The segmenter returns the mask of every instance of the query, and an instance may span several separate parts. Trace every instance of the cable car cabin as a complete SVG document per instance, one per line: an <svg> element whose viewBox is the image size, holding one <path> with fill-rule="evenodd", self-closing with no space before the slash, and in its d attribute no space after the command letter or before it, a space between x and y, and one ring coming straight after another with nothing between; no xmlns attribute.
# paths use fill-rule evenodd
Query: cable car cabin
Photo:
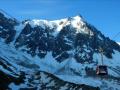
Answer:
<svg viewBox="0 0 120 90"><path fill-rule="evenodd" d="M107 66L103 65L98 65L100 66L97 66L96 70L96 74L99 75L108 75L108 73Z"/></svg>

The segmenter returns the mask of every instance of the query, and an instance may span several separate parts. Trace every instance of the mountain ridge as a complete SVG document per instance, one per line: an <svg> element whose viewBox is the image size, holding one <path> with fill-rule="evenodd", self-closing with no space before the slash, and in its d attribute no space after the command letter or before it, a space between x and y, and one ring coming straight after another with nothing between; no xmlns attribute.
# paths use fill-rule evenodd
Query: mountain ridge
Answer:
<svg viewBox="0 0 120 90"><path fill-rule="evenodd" d="M117 89L119 88L119 81L116 83L114 82L118 79L119 80L120 66L119 65L120 63L118 59L120 54L120 47L116 42L111 40L107 37L106 37L99 31L93 26L89 24L78 16L70 18L52 21L40 20L26 20L21 23L20 23L13 19L5 17L1 12L0 15L0 40L1 38L0 45L1 43L0 48L1 49L0 53L0 57L2 57L9 62L23 68L26 72L27 69L44 71L52 74L65 81L81 84L86 84L92 86L96 86L98 83L98 87L102 90L103 89L109 90L110 88ZM95 67L101 63L100 58L100 54L99 50L101 46L102 47L104 51L104 63L109 67L111 67L107 69L109 70L108 80L103 77L101 82L99 77L95 74ZM112 84L116 85L118 87L112 87ZM106 83L106 87L105 85L101 83L103 82ZM16 67L18 70L19 71L19 67ZM66 78L67 74L69 78ZM113 80L115 81L113 82L110 81ZM96 78L95 82L94 79L94 78Z"/></svg>

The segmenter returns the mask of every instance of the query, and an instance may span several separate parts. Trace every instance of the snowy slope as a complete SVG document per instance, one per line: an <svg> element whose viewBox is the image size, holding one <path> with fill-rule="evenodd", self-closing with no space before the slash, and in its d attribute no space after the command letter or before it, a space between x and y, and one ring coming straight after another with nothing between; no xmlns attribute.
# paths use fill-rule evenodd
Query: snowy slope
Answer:
<svg viewBox="0 0 120 90"><path fill-rule="evenodd" d="M120 46L120 42L116 42L119 44Z"/></svg>
<svg viewBox="0 0 120 90"><path fill-rule="evenodd" d="M105 78L107 77L90 76L86 76L84 69L85 69L85 66L90 67L97 67L94 65L85 64L83 65L78 63L74 60L68 64L68 61L61 63L60 64L56 62L55 61L53 58L50 58L51 56L49 53L46 58L43 60L38 57L32 58L29 54L21 52L22 51L17 51L13 48L8 46L3 43L1 43L0 48L1 49L0 54L1 55L0 57L4 58L16 68L18 70L12 70L17 73L17 72L22 71L27 72L27 74L29 74L28 72L39 71L43 71L48 72L53 74L59 78L65 81L72 82L70 83L75 83L80 85L83 84L96 87L100 87L101 89L102 90L109 90L110 88L114 88L113 90L117 89L119 90L120 87L119 82L119 77L120 73L118 70L117 72L113 70L109 70L109 74L110 74L116 77L112 78L112 77ZM8 86L12 88L17 87L15 88L29 87L25 84L21 84L20 86L17 86L12 83ZM117 64L119 64L119 61L116 60L116 62L107 62L104 64L111 65L109 66L115 68L114 63L117 67ZM73 68L79 74L74 74L70 69L71 68ZM60 69L63 68L64 68L65 66L65 68L62 72L62 69L60 73ZM7 70L2 70L9 74L11 73L7 72L5 71ZM59 73L57 72L58 70L59 72ZM103 85L106 84L106 86ZM113 86L114 84L115 86L115 87ZM117 73L118 71L119 73ZM28 77L30 76L26 76Z"/></svg>
<svg viewBox="0 0 120 90"><path fill-rule="evenodd" d="M35 58L31 57L29 54L21 52L22 51L17 51L14 47L10 47L7 45L3 43L0 43L0 58L3 58L4 58L4 61L1 59L1 63L2 62L6 63L4 62L9 62L9 64L7 64L7 67L11 69L7 69L1 66L0 69L0 71L2 71L7 75L9 75L15 78L15 76L17 81L14 81L14 79L8 84L8 88L12 89L13 90L27 89L34 90L45 90L43 89L51 90L55 89L56 90L75 89L81 89L88 88L96 90L100 90L95 87L83 84L77 84L70 82L72 83L65 81L67 80L58 79L60 78L51 74L50 73L52 73L57 70L57 67L54 71L53 67L56 68L53 65L57 64L55 62L52 66L52 61L49 61L50 57L45 59L45 61L42 60L37 57ZM1 86L0 84L0 89L7 89L7 87L6 85L5 87L3 82L2 84L0 79ZM20 78L19 76L21 72L24 72L25 74L26 75L22 76L24 78ZM25 81L20 81L22 79ZM21 84L16 84L18 82ZM49 73L45 73L48 72L50 72ZM3 78L2 75L1 77ZM17 79L18 77L18 81ZM7 86L7 83L6 84Z"/></svg>

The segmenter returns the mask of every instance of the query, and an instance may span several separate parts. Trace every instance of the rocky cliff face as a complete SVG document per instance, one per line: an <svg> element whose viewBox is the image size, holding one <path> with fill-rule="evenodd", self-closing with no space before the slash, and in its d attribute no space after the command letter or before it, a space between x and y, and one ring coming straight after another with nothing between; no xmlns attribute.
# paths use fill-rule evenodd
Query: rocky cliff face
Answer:
<svg viewBox="0 0 120 90"><path fill-rule="evenodd" d="M47 21L41 21L37 22L37 20L32 21L28 21L24 23L25 27L24 27L19 35L16 40L15 44L16 48L26 47L24 49L33 56L37 55L41 58L44 58L47 54L47 52L52 52L52 56L59 62L61 62L66 59L72 56L70 55L73 54L73 59L74 57L76 61L81 63L88 62L92 62L94 53L99 53L99 49L100 47L103 48L104 52L104 55L108 58L112 58L112 54L114 53L114 50L120 51L120 48L117 43L113 41L106 37L99 31L94 27L87 23L83 21L82 21L80 16L75 16L77 17L74 17L69 20L70 19L65 19L65 21L60 20L59 23L56 23L56 21L51 22ZM74 26L73 22L77 22L77 26ZM57 30L58 28L62 28L58 31ZM49 23L53 25L51 25L47 24ZM40 24L43 23L43 25ZM63 25L60 24L62 23ZM38 24L40 25L37 25ZM85 55L82 55L83 54Z"/></svg>
<svg viewBox="0 0 120 90"><path fill-rule="evenodd" d="M53 79L47 83L49 84L52 80L56 82L58 86L59 83L59 86L55 87L55 83L49 86L49 88L47 88L46 84L41 82L43 81L39 78L38 82L35 82L35 78L34 80L36 74L33 74L34 78L33 76L32 82L38 83L33 85L33 88L35 85L39 85L42 90L46 88L47 89L59 89L66 86L66 89L72 89L70 88L77 90L81 88L87 88L84 90L88 90L89 86L90 86L91 90L97 90L102 89L109 90L111 87L114 90L119 88L120 72L120 60L119 62L118 58L120 55L120 46L115 42L106 37L99 31L93 26L89 24L85 21L83 19L81 16L79 16L52 21L42 20L26 20L22 22L18 22L16 19L5 16L5 14L1 13L0 14L0 36L1 42L0 40L1 46L0 45L1 51L0 50L1 63L1 74L5 77L3 78L9 77L12 79L8 80L9 83L3 83L4 79L0 81L6 86L4 87L11 87L11 88L16 85L11 84L12 82L17 83L16 79L21 83L25 85L26 88L29 87L27 84L29 83L31 85L32 83L28 81L26 85L26 80L29 80L28 77L32 77L32 74L36 69L39 73L39 77L49 78L48 76ZM106 77L102 77L103 81L100 81L100 77L96 76L95 71L96 66L100 64L100 48L102 48L104 52L103 54L104 56L104 64L108 65L109 75ZM15 72L15 68L13 70L13 65L19 73L15 73L16 75L11 75L9 74ZM20 72L23 72L22 76L27 77L25 78L21 77L23 78L20 80L21 76ZM115 88L110 85L114 83L117 87ZM65 78L66 75L71 76L69 79ZM79 78L79 80L72 80L72 78L75 79L75 78ZM31 72L31 73L27 73L28 68ZM10 71L7 73L4 70ZM95 80L94 84L90 84L94 81ZM22 71L20 68L21 66L23 69ZM102 83L101 82L107 83L106 84L106 85ZM12 65L8 64L12 62ZM72 77L73 75L77 77ZM94 87L99 87L98 89ZM11 69L8 68L11 66ZM15 78L15 76L19 77ZM24 83L22 81L22 79L23 79ZM76 84L72 84L74 83L78 83ZM90 81L86 81L89 80L90 78ZM112 81L109 83L107 82ZM95 84L98 83L98 85ZM57 79L60 78L62 79Z"/></svg>

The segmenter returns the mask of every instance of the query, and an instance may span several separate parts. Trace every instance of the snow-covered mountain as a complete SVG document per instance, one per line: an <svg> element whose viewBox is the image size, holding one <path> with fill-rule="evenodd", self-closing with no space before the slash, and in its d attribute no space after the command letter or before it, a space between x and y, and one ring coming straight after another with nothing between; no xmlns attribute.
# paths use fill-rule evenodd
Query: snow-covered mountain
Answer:
<svg viewBox="0 0 120 90"><path fill-rule="evenodd" d="M120 42L116 42L119 44L120 46Z"/></svg>
<svg viewBox="0 0 120 90"><path fill-rule="evenodd" d="M65 89L74 90L119 90L120 86L120 46L115 42L106 37L99 31L95 27L88 23L80 16L71 17L63 19L51 21L45 20L36 20L38 19L31 20L27 20L20 22L13 18L9 17L3 12L1 12L0 15L0 72L0 78L4 78L0 80L0 88L11 88L16 90L21 88L33 90L67 90ZM97 76L95 72L97 65L101 64L100 50L98 49L102 48L104 52L103 55L104 60L104 64L108 66L108 75L103 77Z"/></svg>

